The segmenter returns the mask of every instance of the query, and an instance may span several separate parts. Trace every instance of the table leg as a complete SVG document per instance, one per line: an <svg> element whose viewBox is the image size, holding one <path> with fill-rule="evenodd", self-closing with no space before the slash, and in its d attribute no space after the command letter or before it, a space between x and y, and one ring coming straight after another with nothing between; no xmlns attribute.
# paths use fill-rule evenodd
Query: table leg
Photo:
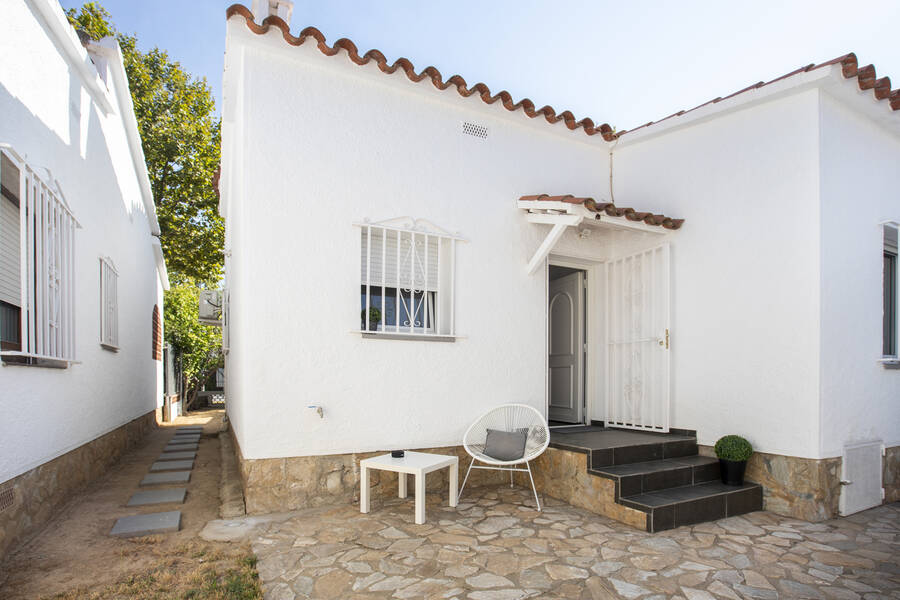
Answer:
<svg viewBox="0 0 900 600"><path fill-rule="evenodd" d="M404 499L407 497L407 475L404 473L398 473L399 489L399 498Z"/></svg>
<svg viewBox="0 0 900 600"><path fill-rule="evenodd" d="M415 474L415 524L425 524L425 473L420 472Z"/></svg>
<svg viewBox="0 0 900 600"><path fill-rule="evenodd" d="M361 466L360 469L360 513L368 513L370 508L369 493L369 477L368 468Z"/></svg>
<svg viewBox="0 0 900 600"><path fill-rule="evenodd" d="M458 500L458 461L450 465L449 484L449 507L456 507Z"/></svg>

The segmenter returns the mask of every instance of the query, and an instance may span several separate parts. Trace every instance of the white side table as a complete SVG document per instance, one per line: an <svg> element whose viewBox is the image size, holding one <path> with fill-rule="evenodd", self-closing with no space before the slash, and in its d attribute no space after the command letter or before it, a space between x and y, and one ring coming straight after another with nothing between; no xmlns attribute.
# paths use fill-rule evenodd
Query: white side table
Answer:
<svg viewBox="0 0 900 600"><path fill-rule="evenodd" d="M415 475L415 524L425 524L425 475L430 472L449 467L449 506L456 507L458 495L458 457L410 451L406 451L403 458L393 458L389 453L360 461L360 513L368 513L370 508L369 470L374 469L397 472L399 481L399 498L407 498L407 474Z"/></svg>

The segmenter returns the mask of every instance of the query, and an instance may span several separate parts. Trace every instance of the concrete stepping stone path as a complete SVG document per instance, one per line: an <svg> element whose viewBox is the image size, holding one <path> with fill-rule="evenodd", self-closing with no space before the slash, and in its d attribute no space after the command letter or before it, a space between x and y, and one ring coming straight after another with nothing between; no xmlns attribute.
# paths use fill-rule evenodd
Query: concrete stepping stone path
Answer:
<svg viewBox="0 0 900 600"><path fill-rule="evenodd" d="M138 491L133 495L126 506L140 506L169 503L183 503L186 495L186 488L180 488Z"/></svg>
<svg viewBox="0 0 900 600"><path fill-rule="evenodd" d="M164 452L157 458L157 462L164 461L171 461L188 460L196 458L197 451L194 450L190 451L182 451Z"/></svg>
<svg viewBox="0 0 900 600"><path fill-rule="evenodd" d="M118 519L109 534L117 537L133 537L178 531L181 523L181 511L176 511L164 512L129 516Z"/></svg>
<svg viewBox="0 0 900 600"><path fill-rule="evenodd" d="M182 435L176 435L171 438L170 441L184 441L188 440L193 441L199 441L201 436L196 434L186 434Z"/></svg>
<svg viewBox="0 0 900 600"><path fill-rule="evenodd" d="M150 468L150 472L160 472L171 471L190 470L193 468L194 462L193 458L188 460L162 461L158 461L152 464Z"/></svg>
<svg viewBox="0 0 900 600"><path fill-rule="evenodd" d="M147 474L139 485L144 486L164 484L174 484L187 483L190 481L191 471L169 471L171 472L151 473Z"/></svg>
<svg viewBox="0 0 900 600"><path fill-rule="evenodd" d="M168 445L164 448L163 452L175 452L194 451L198 450L198 443L192 443L190 444L172 444Z"/></svg>

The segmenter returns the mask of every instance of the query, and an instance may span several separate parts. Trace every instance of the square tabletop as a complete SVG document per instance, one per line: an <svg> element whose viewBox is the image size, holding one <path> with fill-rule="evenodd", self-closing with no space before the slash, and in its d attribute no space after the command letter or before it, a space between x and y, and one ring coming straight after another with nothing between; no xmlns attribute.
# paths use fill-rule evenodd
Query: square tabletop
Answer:
<svg viewBox="0 0 900 600"><path fill-rule="evenodd" d="M390 453L373 457L360 461L360 467L371 468L409 474L426 473L453 465L458 463L458 457L452 456L410 451L406 451L404 457L398 458L392 457Z"/></svg>

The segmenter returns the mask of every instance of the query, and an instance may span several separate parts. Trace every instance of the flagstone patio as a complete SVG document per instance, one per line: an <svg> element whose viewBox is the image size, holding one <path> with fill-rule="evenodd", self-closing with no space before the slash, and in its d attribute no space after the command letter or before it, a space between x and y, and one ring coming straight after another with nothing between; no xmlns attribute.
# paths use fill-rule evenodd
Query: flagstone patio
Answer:
<svg viewBox="0 0 900 600"><path fill-rule="evenodd" d="M448 507L435 496L429 498L427 524L414 525L412 501L388 500L363 516L355 505L315 509L272 518L248 517L255 525L250 535L267 599L320 598L464 598L474 600L509 600L522 598L735 599L815 598L836 600L900 598L900 504L885 505L847 518L814 524L760 512L651 535L549 498L543 514L532 509L527 490L503 488L468 489L456 510Z"/></svg>

